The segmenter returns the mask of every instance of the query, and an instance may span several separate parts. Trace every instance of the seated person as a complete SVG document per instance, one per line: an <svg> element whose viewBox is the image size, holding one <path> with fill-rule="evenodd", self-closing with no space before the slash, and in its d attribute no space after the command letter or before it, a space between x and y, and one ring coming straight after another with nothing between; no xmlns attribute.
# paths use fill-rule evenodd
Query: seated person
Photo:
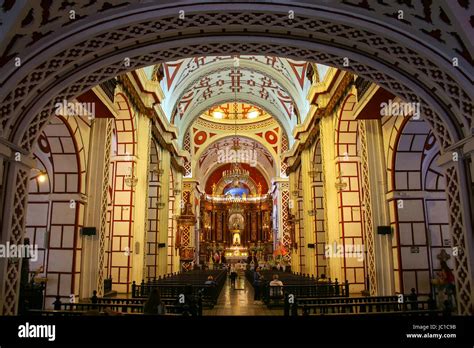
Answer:
<svg viewBox="0 0 474 348"><path fill-rule="evenodd" d="M316 281L321 282L328 282L328 279L327 279L325 274L321 274L320 278Z"/></svg>
<svg viewBox="0 0 474 348"><path fill-rule="evenodd" d="M158 289L153 289L150 294L148 300L145 302L144 307L144 314L159 315L164 315L165 313L165 307L161 300L161 297L159 292Z"/></svg>
<svg viewBox="0 0 474 348"><path fill-rule="evenodd" d="M209 275L205 283L203 284L208 285L210 285L215 286L216 284L216 283L213 278L213 276Z"/></svg>
<svg viewBox="0 0 474 348"><path fill-rule="evenodd" d="M279 288L271 289L270 289L272 297L273 296L283 296L283 283L279 278L278 274L274 274L273 277L273 279L269 284L270 287L277 287Z"/></svg>

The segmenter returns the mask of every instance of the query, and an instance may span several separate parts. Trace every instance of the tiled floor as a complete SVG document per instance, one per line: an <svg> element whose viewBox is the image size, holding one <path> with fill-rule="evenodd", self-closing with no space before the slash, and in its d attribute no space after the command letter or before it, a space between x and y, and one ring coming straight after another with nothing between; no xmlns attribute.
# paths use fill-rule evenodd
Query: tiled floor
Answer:
<svg viewBox="0 0 474 348"><path fill-rule="evenodd" d="M222 290L216 306L212 309L204 310L203 315L206 316L268 316L283 315L283 309L268 309L264 304L254 304L254 293L252 285L246 280L244 275L242 273L236 281L236 289L232 289L229 279L227 281Z"/></svg>

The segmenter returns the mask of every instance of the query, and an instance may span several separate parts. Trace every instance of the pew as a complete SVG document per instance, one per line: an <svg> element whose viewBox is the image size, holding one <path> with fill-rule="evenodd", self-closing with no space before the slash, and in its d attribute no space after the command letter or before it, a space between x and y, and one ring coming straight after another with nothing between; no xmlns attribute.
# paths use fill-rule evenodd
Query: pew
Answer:
<svg viewBox="0 0 474 348"><path fill-rule="evenodd" d="M334 282L329 278L323 281L317 279L313 276L296 274L288 272L274 271L260 271L264 278L261 288L262 300L269 308L274 307L281 307L284 303L284 297L290 294L297 298L333 297L349 297L349 284L347 281L341 285L336 278ZM284 285L282 286L269 286L269 283L272 279L274 274L277 274ZM247 270L246 275L247 280L253 285L254 272Z"/></svg>
<svg viewBox="0 0 474 348"><path fill-rule="evenodd" d="M192 295L197 299L201 298L204 307L212 308L217 303L217 299L226 281L226 271L222 270L194 270L188 272L164 276L166 277L146 281L142 280L141 284L136 284L136 281L132 282L132 298L147 298L152 289L158 289L162 299L178 299L179 295L183 294L186 286L191 284L192 290ZM213 275L215 285L204 285L209 275Z"/></svg>
<svg viewBox="0 0 474 348"><path fill-rule="evenodd" d="M335 298L303 298L297 299L291 304L287 295L285 299L285 315L291 315L295 316L300 315L370 315L374 314L411 316L420 315L439 315L443 312L433 306L433 301L429 300L420 301L418 300L400 302L398 296L386 296Z"/></svg>

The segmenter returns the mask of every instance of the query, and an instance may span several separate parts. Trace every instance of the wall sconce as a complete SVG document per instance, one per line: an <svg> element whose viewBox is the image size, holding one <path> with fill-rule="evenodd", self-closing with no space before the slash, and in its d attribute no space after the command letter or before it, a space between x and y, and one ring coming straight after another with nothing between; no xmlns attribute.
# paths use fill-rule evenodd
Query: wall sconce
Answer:
<svg viewBox="0 0 474 348"><path fill-rule="evenodd" d="M165 203L163 202L162 201L162 196L160 195L156 198L158 198L158 203L157 201L156 205L158 209L163 209L165 207Z"/></svg>
<svg viewBox="0 0 474 348"><path fill-rule="evenodd" d="M314 163L312 167L308 172L308 174L312 179L316 178L316 177L320 172L316 167L316 166Z"/></svg>
<svg viewBox="0 0 474 348"><path fill-rule="evenodd" d="M47 181L48 176L47 172L36 168L35 168L30 169L36 173L34 174L36 177L36 178L39 183L43 183Z"/></svg>
<svg viewBox="0 0 474 348"><path fill-rule="evenodd" d="M151 170L153 173L159 176L161 176L163 173L164 172L162 168L161 170L159 163L157 164L155 164Z"/></svg>
<svg viewBox="0 0 474 348"><path fill-rule="evenodd" d="M137 185L138 179L134 174L134 169L131 168L133 167L129 167L129 174L125 176L125 184L129 187L134 187Z"/></svg>
<svg viewBox="0 0 474 348"><path fill-rule="evenodd" d="M347 182L343 181L342 178L342 171L337 177L337 179L335 185L336 189L339 191L341 191L347 188Z"/></svg>

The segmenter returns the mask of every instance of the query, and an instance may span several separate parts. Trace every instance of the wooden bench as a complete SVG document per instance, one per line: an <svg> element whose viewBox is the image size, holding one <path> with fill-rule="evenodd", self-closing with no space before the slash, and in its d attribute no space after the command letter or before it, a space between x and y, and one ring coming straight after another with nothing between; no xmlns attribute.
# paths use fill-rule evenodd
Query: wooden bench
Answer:
<svg viewBox="0 0 474 348"><path fill-rule="evenodd" d="M440 311L433 306L433 302L429 300L421 301L406 301L400 302L398 296L375 296L373 297L355 297L333 298L308 298L296 299L295 303L290 304L287 296L285 299L285 315L364 315L373 313L377 314L384 313L404 313L411 316L417 313L420 315L439 315Z"/></svg>

